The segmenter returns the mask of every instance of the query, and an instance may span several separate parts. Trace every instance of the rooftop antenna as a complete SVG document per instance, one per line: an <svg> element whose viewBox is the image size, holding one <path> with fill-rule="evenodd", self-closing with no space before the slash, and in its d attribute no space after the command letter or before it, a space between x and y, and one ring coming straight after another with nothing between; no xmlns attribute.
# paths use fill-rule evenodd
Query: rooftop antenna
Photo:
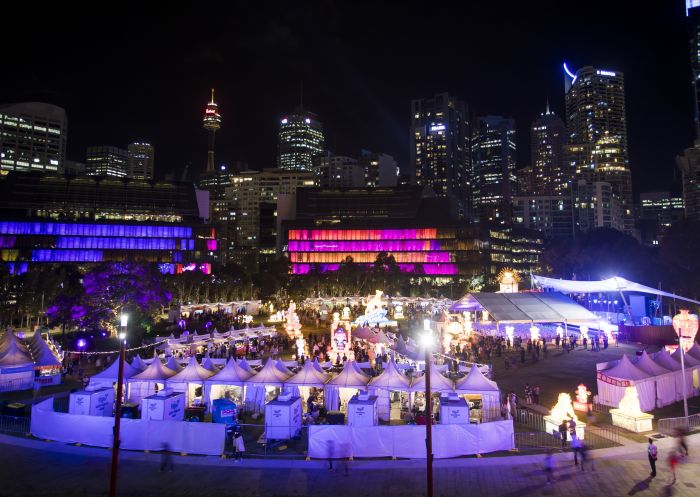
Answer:
<svg viewBox="0 0 700 497"><path fill-rule="evenodd" d="M550 110L550 106L548 97L547 96L546 105L546 115L549 115L551 113Z"/></svg>
<svg viewBox="0 0 700 497"><path fill-rule="evenodd" d="M303 80L300 80L300 108L304 109L303 108Z"/></svg>

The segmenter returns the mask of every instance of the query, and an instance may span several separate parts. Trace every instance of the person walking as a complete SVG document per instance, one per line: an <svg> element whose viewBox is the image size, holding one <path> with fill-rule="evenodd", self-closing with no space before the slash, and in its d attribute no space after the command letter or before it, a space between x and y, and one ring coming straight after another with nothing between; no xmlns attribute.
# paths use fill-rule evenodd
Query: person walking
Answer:
<svg viewBox="0 0 700 497"><path fill-rule="evenodd" d="M544 463L545 467L545 471L547 476L546 484L548 485L555 481L553 476L554 472L554 467L553 452L550 448L546 454Z"/></svg>
<svg viewBox="0 0 700 497"><path fill-rule="evenodd" d="M162 452L161 453L161 457L160 472L164 472L167 468L171 473L174 469L174 465L172 460L172 456L170 452L170 446L167 441L162 444L161 448Z"/></svg>
<svg viewBox="0 0 700 497"><path fill-rule="evenodd" d="M573 451L574 457L574 462L575 466L579 466L579 455L581 446L581 442L578 438L574 432L571 436L571 441L570 445Z"/></svg>
<svg viewBox="0 0 700 497"><path fill-rule="evenodd" d="M669 485L675 484L676 480L676 470L680 457L680 453L675 449L671 451L668 459L669 467L672 476L672 480Z"/></svg>
<svg viewBox="0 0 700 497"><path fill-rule="evenodd" d="M649 463L651 468L651 472L650 475L652 478L656 477L656 462L658 455L658 449L654 444L654 440L649 437L648 442L647 450Z"/></svg>

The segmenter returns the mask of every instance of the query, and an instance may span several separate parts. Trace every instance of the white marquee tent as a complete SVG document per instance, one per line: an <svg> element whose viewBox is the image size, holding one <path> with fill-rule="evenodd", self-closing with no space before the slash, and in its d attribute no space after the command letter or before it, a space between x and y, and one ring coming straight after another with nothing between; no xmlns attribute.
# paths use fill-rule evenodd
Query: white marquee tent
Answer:
<svg viewBox="0 0 700 497"><path fill-rule="evenodd" d="M602 371L598 371L597 386L598 392L598 402L605 405L617 407L624 394L627 387L632 386L636 387L638 394L642 411L647 412L655 408L656 402L656 383L654 377L649 375L633 364L627 356L623 355L619 363L611 368Z"/></svg>
<svg viewBox="0 0 700 497"><path fill-rule="evenodd" d="M393 358L385 365L381 374L371 379L368 385L369 392L377 396L377 409L378 417L385 421L390 420L391 407L390 396L390 392L397 391L409 392L410 388L410 379L401 372L399 370Z"/></svg>
<svg viewBox="0 0 700 497"><path fill-rule="evenodd" d="M670 370L658 364L644 351L642 355L632 361L634 365L647 374L655 378L656 384L656 407L662 407L676 402L676 378L678 375Z"/></svg>
<svg viewBox="0 0 700 497"><path fill-rule="evenodd" d="M92 387L112 387L118 380L119 361L118 358L102 371L93 375L89 380L89 385ZM126 361L124 361L123 372L123 379L127 380L132 377L141 372L139 369L135 368Z"/></svg>
<svg viewBox="0 0 700 497"><path fill-rule="evenodd" d="M192 405L197 395L195 395L197 387L202 387L202 403L204 395L204 381L215 374L198 363L195 356L191 356L188 365L178 373L167 379L167 386L172 388L175 392L185 392L187 405Z"/></svg>
<svg viewBox="0 0 700 497"><path fill-rule="evenodd" d="M223 398L227 396L240 401L245 398L245 383L254 374L243 368L231 357L220 372L205 380L205 401L208 407L211 408L211 402L216 399Z"/></svg>
<svg viewBox="0 0 700 497"><path fill-rule="evenodd" d="M462 394L476 396L481 396L484 416L485 421L489 419L491 413L497 412L500 408L500 390L497 383L485 377L475 362L472 366L467 376L456 382L455 389L457 393Z"/></svg>
<svg viewBox="0 0 700 497"><path fill-rule="evenodd" d="M343 370L326 384L325 402L327 410L337 411L342 403L346 404L353 395L359 390L365 390L371 378L365 374L356 366L355 361L350 360L345 363Z"/></svg>
<svg viewBox="0 0 700 497"><path fill-rule="evenodd" d="M161 388L165 387L167 379L175 375L176 372L164 366L158 357L154 353L154 359L144 371L133 376L127 380L128 388L128 397L130 401L139 403L144 398L156 392L156 387Z"/></svg>
<svg viewBox="0 0 700 497"><path fill-rule="evenodd" d="M246 385L246 395L245 400L248 407L256 411L262 411L270 391L270 398L276 389L281 389L285 381L289 378L290 374L285 373L279 368L277 360L270 358L259 372L247 380Z"/></svg>

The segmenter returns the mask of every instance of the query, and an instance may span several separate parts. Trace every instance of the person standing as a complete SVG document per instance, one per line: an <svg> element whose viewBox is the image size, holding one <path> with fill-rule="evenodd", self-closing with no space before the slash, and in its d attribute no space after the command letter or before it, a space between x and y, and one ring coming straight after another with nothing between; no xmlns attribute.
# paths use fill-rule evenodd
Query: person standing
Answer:
<svg viewBox="0 0 700 497"><path fill-rule="evenodd" d="M581 446L581 442L578 438L574 432L571 436L571 443L570 445L573 451L574 456L574 460L575 466L579 466L579 455Z"/></svg>
<svg viewBox="0 0 700 497"><path fill-rule="evenodd" d="M534 402L535 404L539 404L540 394L540 386L538 385L534 387L533 392Z"/></svg>
<svg viewBox="0 0 700 497"><path fill-rule="evenodd" d="M235 457L235 461L241 461L245 451L245 447L243 438L240 429L236 429L234 433L234 441Z"/></svg>
<svg viewBox="0 0 700 497"><path fill-rule="evenodd" d="M649 437L648 442L647 450L649 462L651 469L650 475L652 478L656 477L656 462L658 455L658 449L654 444L654 440Z"/></svg>
<svg viewBox="0 0 700 497"><path fill-rule="evenodd" d="M566 445L568 438L568 424L566 420L567 419L564 419L559 426L559 431L561 439L561 446L563 450L566 446Z"/></svg>

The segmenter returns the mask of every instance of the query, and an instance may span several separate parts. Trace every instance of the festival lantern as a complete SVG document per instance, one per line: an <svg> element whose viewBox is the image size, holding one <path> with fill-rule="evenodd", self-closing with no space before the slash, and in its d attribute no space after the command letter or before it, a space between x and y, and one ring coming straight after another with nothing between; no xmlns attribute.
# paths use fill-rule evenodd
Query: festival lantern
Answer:
<svg viewBox="0 0 700 497"><path fill-rule="evenodd" d="M698 319L696 315L691 315L688 310L682 309L673 319L673 327L679 337L680 346L683 347L683 351L686 352L693 346L698 329Z"/></svg>

